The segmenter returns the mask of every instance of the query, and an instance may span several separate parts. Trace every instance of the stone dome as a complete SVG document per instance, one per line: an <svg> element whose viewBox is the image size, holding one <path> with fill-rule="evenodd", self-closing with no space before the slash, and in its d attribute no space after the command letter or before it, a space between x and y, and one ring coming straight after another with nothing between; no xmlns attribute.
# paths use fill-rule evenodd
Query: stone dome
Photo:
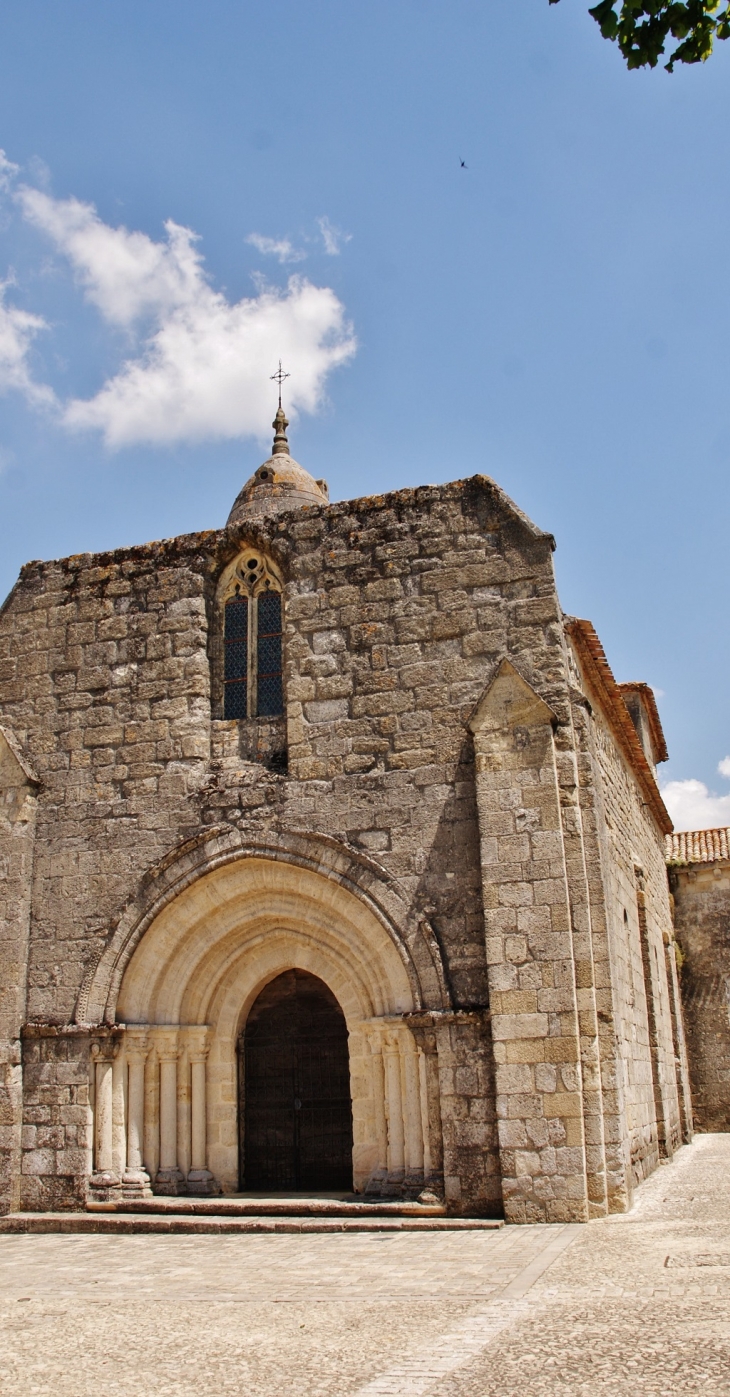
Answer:
<svg viewBox="0 0 730 1397"><path fill-rule="evenodd" d="M280 404L273 425L275 432L272 456L259 467L242 488L233 505L227 521L228 525L279 513L307 505L321 505L329 503L326 481L317 481L290 455L286 429L289 423Z"/></svg>

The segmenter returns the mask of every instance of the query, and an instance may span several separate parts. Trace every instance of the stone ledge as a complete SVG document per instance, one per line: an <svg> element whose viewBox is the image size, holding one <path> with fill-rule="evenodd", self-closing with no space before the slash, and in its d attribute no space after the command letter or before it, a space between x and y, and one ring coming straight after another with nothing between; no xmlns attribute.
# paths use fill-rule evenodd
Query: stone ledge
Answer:
<svg viewBox="0 0 730 1397"><path fill-rule="evenodd" d="M302 1217L278 1218L257 1216L247 1217L209 1217L173 1215L168 1217L156 1215L136 1214L87 1213L18 1213L0 1217L0 1234L164 1234L281 1233L347 1233L370 1232L494 1230L505 1226L500 1219L472 1219L433 1217L345 1217L325 1218Z"/></svg>
<svg viewBox="0 0 730 1397"><path fill-rule="evenodd" d="M109 1201L89 1200L86 1212L97 1214L130 1214L234 1217L238 1216L275 1217L401 1217L431 1218L445 1216L446 1210L443 1204L403 1200L391 1201L365 1201L361 1198L295 1196L291 1197L261 1196L205 1197L157 1196L141 1200L114 1199Z"/></svg>

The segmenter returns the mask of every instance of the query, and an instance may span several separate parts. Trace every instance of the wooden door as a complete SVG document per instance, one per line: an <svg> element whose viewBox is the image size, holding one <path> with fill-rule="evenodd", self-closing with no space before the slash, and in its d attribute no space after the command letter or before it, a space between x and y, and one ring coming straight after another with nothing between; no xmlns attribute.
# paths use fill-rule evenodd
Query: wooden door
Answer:
<svg viewBox="0 0 730 1397"><path fill-rule="evenodd" d="M319 978L299 970L287 971L265 986L252 1007L239 1046L239 1118L241 1134L241 1188L258 1191L339 1191L352 1189L352 1119L347 1028L342 1010L333 994Z"/></svg>

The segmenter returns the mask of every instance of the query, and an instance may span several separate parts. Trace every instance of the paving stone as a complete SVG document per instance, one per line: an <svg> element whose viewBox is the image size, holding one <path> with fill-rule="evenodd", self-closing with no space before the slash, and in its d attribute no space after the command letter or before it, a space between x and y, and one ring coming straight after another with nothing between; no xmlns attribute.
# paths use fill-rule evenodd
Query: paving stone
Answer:
<svg viewBox="0 0 730 1397"><path fill-rule="evenodd" d="M609 1397L730 1392L730 1267L695 1262L711 1254L724 1264L730 1251L730 1136L705 1135L683 1149L638 1189L632 1212L581 1225L506 1227L496 1232L214 1237L0 1236L0 1363L3 1397L196 1397L209 1393L251 1397L387 1397L571 1397L599 1393Z"/></svg>

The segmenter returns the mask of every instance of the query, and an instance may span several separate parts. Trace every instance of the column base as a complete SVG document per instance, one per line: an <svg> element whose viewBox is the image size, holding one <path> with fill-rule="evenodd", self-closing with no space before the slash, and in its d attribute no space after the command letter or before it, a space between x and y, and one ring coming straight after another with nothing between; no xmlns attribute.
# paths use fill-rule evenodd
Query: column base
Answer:
<svg viewBox="0 0 730 1397"><path fill-rule="evenodd" d="M212 1173L206 1169L199 1170L191 1169L187 1177L187 1192L194 1195L217 1196L221 1193L221 1189Z"/></svg>
<svg viewBox="0 0 730 1397"><path fill-rule="evenodd" d="M159 1170L154 1181L154 1195L170 1195L175 1196L187 1192L184 1175L176 1166L172 1169Z"/></svg>
<svg viewBox="0 0 730 1397"><path fill-rule="evenodd" d="M382 1182L381 1189L381 1197L388 1198L399 1199L403 1197L404 1193L404 1169L396 1169L388 1172Z"/></svg>
<svg viewBox="0 0 730 1397"><path fill-rule="evenodd" d="M405 1175L403 1186L403 1197L410 1200L415 1200L424 1188L424 1180L423 1169L418 1170L408 1170Z"/></svg>
<svg viewBox="0 0 730 1397"><path fill-rule="evenodd" d="M154 1196L149 1175L144 1168L138 1169L127 1169L121 1179L122 1196L129 1199L149 1197Z"/></svg>
<svg viewBox="0 0 730 1397"><path fill-rule="evenodd" d="M387 1178L387 1171L383 1166L373 1171L368 1179L363 1192L363 1196L367 1198L373 1198L382 1196L383 1185Z"/></svg>
<svg viewBox="0 0 730 1397"><path fill-rule="evenodd" d="M103 1170L105 1171L95 1171L90 1177L88 1183L88 1194L90 1199L100 1202L112 1200L119 1197L121 1186L120 1178L115 1172Z"/></svg>
<svg viewBox="0 0 730 1397"><path fill-rule="evenodd" d="M445 1201L445 1195L443 1175L439 1173L432 1173L424 1178L424 1182L422 1190L418 1196L418 1201L424 1204L430 1204L434 1203L443 1204Z"/></svg>

